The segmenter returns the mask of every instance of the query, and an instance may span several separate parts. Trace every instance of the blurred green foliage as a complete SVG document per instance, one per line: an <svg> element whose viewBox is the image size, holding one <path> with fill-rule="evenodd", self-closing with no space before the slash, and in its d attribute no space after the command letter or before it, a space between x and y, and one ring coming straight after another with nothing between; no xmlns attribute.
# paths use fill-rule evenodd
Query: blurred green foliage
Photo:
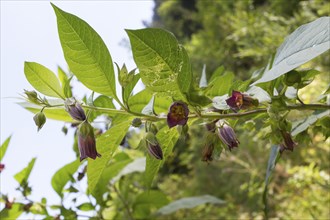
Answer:
<svg viewBox="0 0 330 220"><path fill-rule="evenodd" d="M194 74L197 82L201 75L203 65L206 64L206 71L208 80L216 68L221 65L243 80L251 77L253 72L266 65L272 55L287 36L299 26L312 21L319 17L330 15L330 2L319 0L311 1L289 0L276 0L216 1L200 0L184 1L186 0L169 1L155 0L155 4L153 20L150 26L164 28L174 33L187 50L193 65ZM260 124L251 124L247 121L241 120L235 123L240 143L240 147L231 153L226 151L209 164L201 161L201 155L203 147L203 130L200 125L190 127L186 142L178 142L174 149L174 156L168 159L159 176L159 188L173 199L202 194L209 194L225 200L227 204L221 207L211 206L204 206L188 210L181 210L162 219L264 219L262 198L266 168L270 147L269 141L264 139ZM299 139L303 140L293 152L285 152L276 167L269 189L270 211L269 216L276 219L330 219L330 158L329 139L323 135L316 127L300 134ZM299 92L302 99L308 103L316 100L321 93L325 91L330 82L329 76L330 54L326 53L302 66L302 68L318 68L322 73L315 78L313 83ZM302 117L297 111L290 114L290 119L297 120Z"/></svg>

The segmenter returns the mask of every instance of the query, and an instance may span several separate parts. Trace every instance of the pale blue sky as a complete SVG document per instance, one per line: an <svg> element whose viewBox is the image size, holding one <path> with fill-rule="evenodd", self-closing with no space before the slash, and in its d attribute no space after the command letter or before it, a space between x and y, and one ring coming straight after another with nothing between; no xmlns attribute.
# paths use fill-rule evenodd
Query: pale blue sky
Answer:
<svg viewBox="0 0 330 220"><path fill-rule="evenodd" d="M66 70L67 69L57 33L56 18L49 1L1 1L1 125L0 139L2 143L8 136L13 135L3 162L6 166L0 177L1 193L9 193L10 197L16 196L15 189L18 185L13 176L27 165L33 157L38 157L30 177L30 184L33 189L31 198L38 199L45 197L51 202L60 202L59 198L51 187L51 177L60 167L76 159L72 149L73 135L70 131L66 137L61 131L64 122L48 120L39 133L32 119L34 115L20 107L12 97L17 97L23 93L23 89L33 90L26 79L23 71L24 61L30 61L37 62L56 72L58 64ZM128 39L124 29L135 29L144 28L142 21L151 21L153 5L153 1L121 1L95 1L91 2L85 1L54 1L53 3L65 11L72 13L88 22L99 34L105 42L111 54L113 61L121 65L125 62L130 70L135 67L131 53L128 49L119 45L123 38ZM77 92L85 91L80 87L75 93L81 97Z"/></svg>

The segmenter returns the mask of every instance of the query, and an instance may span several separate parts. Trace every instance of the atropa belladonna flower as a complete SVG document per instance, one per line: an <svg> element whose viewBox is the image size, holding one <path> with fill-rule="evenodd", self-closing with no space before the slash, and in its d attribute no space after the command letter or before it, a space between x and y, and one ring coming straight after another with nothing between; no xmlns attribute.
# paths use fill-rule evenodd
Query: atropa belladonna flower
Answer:
<svg viewBox="0 0 330 220"><path fill-rule="evenodd" d="M84 121L86 120L86 116L84 111L80 104L76 100L75 98L69 98L65 100L65 108L68 113L69 113L72 118L78 121Z"/></svg>
<svg viewBox="0 0 330 220"><path fill-rule="evenodd" d="M80 161L81 161L88 157L94 159L95 161L96 157L101 157L101 155L97 152L96 147L96 143L95 139L94 130L92 126L87 122L89 121L85 121L81 123L78 128L78 146L80 153Z"/></svg>
<svg viewBox="0 0 330 220"><path fill-rule="evenodd" d="M173 127L177 125L184 125L186 124L188 119L189 111L187 104L181 101L177 101L172 103L169 109L169 111L167 115L167 123L169 127L169 128Z"/></svg>
<svg viewBox="0 0 330 220"><path fill-rule="evenodd" d="M240 142L238 140L234 131L230 126L225 123L221 123L223 124L218 127L218 135L224 144L227 145L230 151L234 148L238 146Z"/></svg>
<svg viewBox="0 0 330 220"><path fill-rule="evenodd" d="M255 106L253 107L257 107L259 105L259 101L246 94L244 94L238 91L232 91L232 96L227 99L226 100L227 105L234 111L236 112L241 109L245 109Z"/></svg>
<svg viewBox="0 0 330 220"><path fill-rule="evenodd" d="M280 144L280 153L281 153L285 150L293 151L294 147L297 146L297 143L293 141L291 134L287 132L283 131L281 131L284 142L285 143Z"/></svg>

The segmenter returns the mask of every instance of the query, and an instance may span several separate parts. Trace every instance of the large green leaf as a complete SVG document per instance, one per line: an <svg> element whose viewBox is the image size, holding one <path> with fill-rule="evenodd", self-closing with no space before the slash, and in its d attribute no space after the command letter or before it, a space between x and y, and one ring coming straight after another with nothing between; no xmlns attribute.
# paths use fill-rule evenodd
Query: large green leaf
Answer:
<svg viewBox="0 0 330 220"><path fill-rule="evenodd" d="M130 110L134 111L135 112L141 112L144 107L147 106L152 97L153 96L151 92L145 89L138 93L133 96L130 97L128 103ZM155 98L154 107L154 111L158 114L163 113L167 113L168 109L172 102L172 99L169 97L157 96L156 94Z"/></svg>
<svg viewBox="0 0 330 220"><path fill-rule="evenodd" d="M216 197L208 195L202 195L204 196L191 197L183 198L175 201L161 208L157 211L157 214L165 215L170 214L177 211L177 210L184 209L190 209L195 207L199 205L210 203L211 204L219 204L217 205L223 204L226 202Z"/></svg>
<svg viewBox="0 0 330 220"><path fill-rule="evenodd" d="M254 84L270 81L303 64L330 49L330 17L321 17L314 21L307 24L301 26L286 38L284 42L278 49L271 69L265 72L263 76L258 80Z"/></svg>
<svg viewBox="0 0 330 220"><path fill-rule="evenodd" d="M29 82L35 89L43 94L48 96L62 98L64 99L64 95L58 79L54 73L43 65L33 62L25 62L24 67L24 72L26 77Z"/></svg>
<svg viewBox="0 0 330 220"><path fill-rule="evenodd" d="M88 167L87 171L88 181L88 186L89 192L93 192L99 181L103 172L112 156L123 139L131 123L131 118L126 116L126 120L122 120L121 122L116 124L104 133L96 140L97 150L103 156L100 158L95 159L97 160L88 159Z"/></svg>
<svg viewBox="0 0 330 220"><path fill-rule="evenodd" d="M161 92L176 97L182 98L181 94L187 92L190 87L192 76L191 69L188 56L183 47L179 45L174 35L167 31L161 29L151 28L145 28L147 29L133 30L126 30L129 37L132 48L133 56L141 74L141 78L146 87L155 92Z"/></svg>
<svg viewBox="0 0 330 220"><path fill-rule="evenodd" d="M166 159L171 153L174 146L178 139L179 135L178 131L175 127L170 129L166 126L159 131L156 136L157 139L163 152L163 160L158 160L148 154L147 155L146 163L145 182L147 187L151 186L153 180L157 174L159 169Z"/></svg>
<svg viewBox="0 0 330 220"><path fill-rule="evenodd" d="M74 15L68 13L64 11L52 4L57 18L58 32L65 58L71 70L78 79L88 88L96 92L116 98L116 92L114 70L111 56L104 42L94 29L87 23L83 20Z"/></svg>
<svg viewBox="0 0 330 220"><path fill-rule="evenodd" d="M67 164L57 171L53 176L51 182L51 184L53 188L61 198L63 195L62 191L68 181L72 179L72 175L76 172L80 165L80 161L78 160L76 160L72 162L68 164Z"/></svg>
<svg viewBox="0 0 330 220"><path fill-rule="evenodd" d="M62 121L69 122L73 122L73 120L69 114L68 114L64 108L65 107L54 107L50 108L45 108L43 111L43 112L48 119L52 119ZM22 107L29 111L33 113L37 113L41 111L42 108L43 107L32 103L26 102L20 102L16 104L18 104Z"/></svg>
<svg viewBox="0 0 330 220"><path fill-rule="evenodd" d="M11 137L10 135L2 144L0 148L0 162L1 162L7 150Z"/></svg>
<svg viewBox="0 0 330 220"><path fill-rule="evenodd" d="M22 170L18 173L14 175L15 180L19 182L20 186L22 183L26 183L33 168L36 158L33 158L29 163L27 167Z"/></svg>

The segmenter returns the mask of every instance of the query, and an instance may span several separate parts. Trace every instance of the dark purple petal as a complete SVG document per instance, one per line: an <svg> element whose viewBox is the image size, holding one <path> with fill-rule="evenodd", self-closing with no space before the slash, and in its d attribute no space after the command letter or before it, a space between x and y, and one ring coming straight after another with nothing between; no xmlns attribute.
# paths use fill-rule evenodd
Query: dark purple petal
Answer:
<svg viewBox="0 0 330 220"><path fill-rule="evenodd" d="M213 160L212 156L214 148L214 146L211 142L210 144L206 144L204 147L202 154L202 161L209 162L211 162Z"/></svg>
<svg viewBox="0 0 330 220"><path fill-rule="evenodd" d="M5 164L1 164L0 162L0 174L5 168Z"/></svg>
<svg viewBox="0 0 330 220"><path fill-rule="evenodd" d="M282 134L282 138L283 136L284 143L280 145L280 151L281 153L285 150L293 151L294 147L297 146L297 143L293 141L291 134L287 132L283 131L281 132Z"/></svg>
<svg viewBox="0 0 330 220"><path fill-rule="evenodd" d="M80 153L80 161L84 160L85 158L89 157L93 159L96 159L96 157L101 157L101 155L97 152L96 147L96 143L94 134L94 130L92 126L86 121L79 126L78 131L78 146Z"/></svg>
<svg viewBox="0 0 330 220"><path fill-rule="evenodd" d="M167 123L169 127L169 128L173 127L177 125L184 125L186 124L188 119L189 111L187 104L181 101L177 101L172 103L169 109L169 111L167 115Z"/></svg>

